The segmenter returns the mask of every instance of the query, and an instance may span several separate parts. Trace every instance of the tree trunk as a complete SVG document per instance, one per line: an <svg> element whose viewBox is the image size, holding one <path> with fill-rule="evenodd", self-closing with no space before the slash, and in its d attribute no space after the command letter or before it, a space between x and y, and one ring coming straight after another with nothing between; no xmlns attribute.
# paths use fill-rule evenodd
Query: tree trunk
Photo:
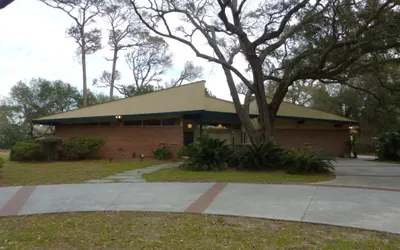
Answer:
<svg viewBox="0 0 400 250"><path fill-rule="evenodd" d="M223 66L222 67L223 69L225 74L232 98L234 103L235 109L244 128L247 133L249 138L252 145L259 145L258 134L257 130L254 126L251 120L249 113L249 111L244 107L241 104L235 84L230 70Z"/></svg>
<svg viewBox="0 0 400 250"><path fill-rule="evenodd" d="M264 84L264 76L262 68L262 64L260 63L258 58L256 57L249 56L248 59L252 67L253 79L253 84L255 88L254 94L258 108L259 114L259 120L258 143L261 144L269 140L275 140L275 128L274 124L276 115L271 112L270 107L267 101Z"/></svg>
<svg viewBox="0 0 400 250"><path fill-rule="evenodd" d="M81 53L82 59L81 57L82 62L82 66L83 82L83 107L86 107L87 105L87 84L86 67L86 52L84 48L86 44L82 43Z"/></svg>
<svg viewBox="0 0 400 250"><path fill-rule="evenodd" d="M112 67L111 75L110 90L109 99L112 100L113 98L113 93L115 81L116 73L116 67L118 56L118 49L116 48L114 48L113 60Z"/></svg>

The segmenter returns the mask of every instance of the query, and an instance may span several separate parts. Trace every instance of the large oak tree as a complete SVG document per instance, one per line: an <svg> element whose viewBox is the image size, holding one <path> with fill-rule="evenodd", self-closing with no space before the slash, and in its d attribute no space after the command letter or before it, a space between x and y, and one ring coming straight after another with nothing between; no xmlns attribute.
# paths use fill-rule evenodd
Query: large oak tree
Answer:
<svg viewBox="0 0 400 250"><path fill-rule="evenodd" d="M356 76L361 69L389 62L399 61L400 33L399 20L399 2L395 0L301 0L254 1L242 0L130 0L134 10L144 24L157 35L172 39L190 47L198 57L220 65L223 70L238 115L253 144L258 144L274 137L277 112L290 87L298 81L311 80L318 80L327 84L338 83L352 87L349 79ZM259 130L251 124L248 110L240 102L236 85L239 81L244 83L249 93L253 94L259 110ZM265 81L273 81L277 86L270 103L266 102ZM359 86L358 90L366 90Z"/></svg>

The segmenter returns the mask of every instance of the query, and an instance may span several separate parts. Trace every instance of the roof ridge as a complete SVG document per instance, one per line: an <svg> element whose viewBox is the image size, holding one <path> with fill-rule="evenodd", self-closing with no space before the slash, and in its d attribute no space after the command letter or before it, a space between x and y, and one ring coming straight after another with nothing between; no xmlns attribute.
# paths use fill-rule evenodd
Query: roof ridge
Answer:
<svg viewBox="0 0 400 250"><path fill-rule="evenodd" d="M205 80L201 80L199 81L193 82L174 87L162 89L146 93L129 97L119 98L121 99L110 100L105 102L92 105L75 109L63 112L55 113L47 116L52 116L65 113L69 113L97 106L108 104L114 102L125 100L133 98L137 98L139 97L148 95L156 93L163 91L173 90L174 89L189 86L187 85L201 84L201 83L205 84L206 81ZM43 117L39 118L40 119ZM38 119L33 119L36 120Z"/></svg>
<svg viewBox="0 0 400 250"><path fill-rule="evenodd" d="M205 97L206 97L218 100L230 103L234 104L233 103L235 102L227 100L212 96L209 96L205 95Z"/></svg>
<svg viewBox="0 0 400 250"><path fill-rule="evenodd" d="M281 102L287 104L294 106L302 108L304 108L320 112L331 115L337 116L343 118L344 118L355 121L355 120L352 119L347 117L331 113L324 111L318 109L305 106L298 105L290 102L284 101ZM269 96L266 97L272 100L273 98ZM254 101L253 99L252 101Z"/></svg>

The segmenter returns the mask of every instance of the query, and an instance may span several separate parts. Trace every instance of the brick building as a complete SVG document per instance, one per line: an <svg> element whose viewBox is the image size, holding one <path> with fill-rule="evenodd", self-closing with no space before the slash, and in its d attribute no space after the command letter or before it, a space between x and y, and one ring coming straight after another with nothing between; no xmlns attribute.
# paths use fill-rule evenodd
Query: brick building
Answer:
<svg viewBox="0 0 400 250"><path fill-rule="evenodd" d="M246 133L243 130L232 102L206 96L204 81L177 87L128 98L121 99L41 118L34 121L36 124L51 125L55 126L55 135L65 139L79 135L102 138L107 142L100 152L104 157L123 158L128 158L141 153L150 156L154 148L161 144L168 145L174 155L184 145L190 144L203 133L208 134L224 140L233 145L249 143ZM349 126L358 125L358 122L349 119L324 112L283 102L279 109L276 124L276 139L278 143L288 148L309 146L315 148L325 150L337 156L344 156L345 141L349 139ZM253 122L257 123L258 112L256 103L252 102L250 106L250 112Z"/></svg>

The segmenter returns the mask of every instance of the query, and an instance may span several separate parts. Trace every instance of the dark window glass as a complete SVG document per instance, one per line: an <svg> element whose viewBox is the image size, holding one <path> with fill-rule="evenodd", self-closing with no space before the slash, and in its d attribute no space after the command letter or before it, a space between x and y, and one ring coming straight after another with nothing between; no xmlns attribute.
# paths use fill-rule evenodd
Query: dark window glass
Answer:
<svg viewBox="0 0 400 250"><path fill-rule="evenodd" d="M162 120L162 125L165 126L170 126L179 125L179 119L174 118L172 119L166 119Z"/></svg>
<svg viewBox="0 0 400 250"><path fill-rule="evenodd" d="M106 126L110 125L110 122L102 122L98 123L99 122L95 123L81 123L67 124L65 125L74 126Z"/></svg>
<svg viewBox="0 0 400 250"><path fill-rule="evenodd" d="M160 126L161 124L161 120L143 120L143 125L146 126Z"/></svg>
<svg viewBox="0 0 400 250"><path fill-rule="evenodd" d="M231 127L232 125L232 129L237 129L237 130L241 129L241 128L240 124L232 124Z"/></svg>
<svg viewBox="0 0 400 250"><path fill-rule="evenodd" d="M123 122L124 126L140 126L142 125L142 121L140 120L132 120L128 121L125 121Z"/></svg>

